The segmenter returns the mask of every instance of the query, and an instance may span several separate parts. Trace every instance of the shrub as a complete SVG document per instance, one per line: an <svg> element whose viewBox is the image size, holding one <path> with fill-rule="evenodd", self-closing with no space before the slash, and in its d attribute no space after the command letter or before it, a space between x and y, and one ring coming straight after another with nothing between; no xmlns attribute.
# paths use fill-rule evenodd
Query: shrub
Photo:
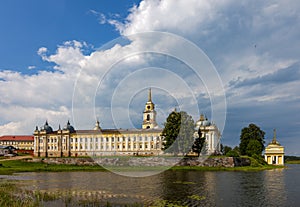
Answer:
<svg viewBox="0 0 300 207"><path fill-rule="evenodd" d="M238 151L237 153L235 150L231 150L225 154L227 155L225 156L230 157L239 157Z"/></svg>

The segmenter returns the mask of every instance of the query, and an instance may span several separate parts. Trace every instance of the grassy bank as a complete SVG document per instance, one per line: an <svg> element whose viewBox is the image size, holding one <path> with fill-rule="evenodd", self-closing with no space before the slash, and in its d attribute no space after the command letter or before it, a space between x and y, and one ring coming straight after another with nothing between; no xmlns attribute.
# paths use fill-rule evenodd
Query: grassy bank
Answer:
<svg viewBox="0 0 300 207"><path fill-rule="evenodd" d="M92 166L69 165L65 164L49 164L38 162L28 162L21 160L8 160L4 162L0 162L0 174L5 175L9 175L14 173L23 172L59 172L82 171L106 171L106 169L98 165ZM196 171L250 171L267 170L279 168L283 168L283 166L276 166L259 164L256 160L251 160L251 166L237 167L209 167L187 166L173 166L168 170L183 170L187 171L191 170ZM163 171L169 168L167 167L152 167L148 166L142 167L112 167L107 168L114 171Z"/></svg>
<svg viewBox="0 0 300 207"><path fill-rule="evenodd" d="M289 160L285 162L287 163L285 164L300 164L300 160Z"/></svg>
<svg viewBox="0 0 300 207"><path fill-rule="evenodd" d="M89 166L69 165L63 165L49 164L38 162L28 162L21 160L6 160L8 161L1 162L0 170L0 174L4 175L7 174L11 174L21 172L53 172L74 171L103 171L106 170L102 167L98 165L93 166Z"/></svg>

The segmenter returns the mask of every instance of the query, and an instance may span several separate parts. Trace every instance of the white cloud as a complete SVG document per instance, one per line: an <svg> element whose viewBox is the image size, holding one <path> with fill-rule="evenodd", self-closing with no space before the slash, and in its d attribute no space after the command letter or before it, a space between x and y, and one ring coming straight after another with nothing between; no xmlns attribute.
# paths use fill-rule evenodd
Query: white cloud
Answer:
<svg viewBox="0 0 300 207"><path fill-rule="evenodd" d="M36 68L37 67L32 65L27 67L29 68L27 69L32 70Z"/></svg>
<svg viewBox="0 0 300 207"><path fill-rule="evenodd" d="M40 47L42 48L39 48L38 52L37 50L38 55L42 56L46 54L45 53L49 50L45 47Z"/></svg>
<svg viewBox="0 0 300 207"><path fill-rule="evenodd" d="M0 110L2 122L6 122L0 126L0 135L23 134L32 134L36 125L40 127L45 123L46 119L55 131L59 124L65 125L68 118L71 118L71 112L65 106L61 106L54 109L44 108L31 107L16 105L12 105L4 107L0 107Z"/></svg>

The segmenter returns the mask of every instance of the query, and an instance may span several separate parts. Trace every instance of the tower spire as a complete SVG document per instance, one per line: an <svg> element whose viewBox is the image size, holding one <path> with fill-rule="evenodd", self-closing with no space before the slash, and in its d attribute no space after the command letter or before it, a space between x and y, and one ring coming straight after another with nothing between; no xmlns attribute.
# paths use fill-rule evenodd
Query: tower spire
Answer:
<svg viewBox="0 0 300 207"><path fill-rule="evenodd" d="M277 143L276 138L276 129L274 129L273 132L274 133L272 143L276 144Z"/></svg>
<svg viewBox="0 0 300 207"><path fill-rule="evenodd" d="M149 88L148 97L148 102L152 102L152 99L151 88Z"/></svg>
<svg viewBox="0 0 300 207"><path fill-rule="evenodd" d="M143 113L143 118L142 129L147 129L152 128L150 129L157 127L156 118L155 104L152 101L152 99L151 88L149 88L148 96L148 100L145 105L145 109Z"/></svg>

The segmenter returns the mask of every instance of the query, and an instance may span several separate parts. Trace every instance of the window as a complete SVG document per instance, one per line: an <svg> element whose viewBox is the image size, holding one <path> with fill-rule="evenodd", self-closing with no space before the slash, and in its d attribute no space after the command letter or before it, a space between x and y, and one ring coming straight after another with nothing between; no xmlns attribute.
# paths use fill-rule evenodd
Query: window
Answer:
<svg viewBox="0 0 300 207"><path fill-rule="evenodd" d="M140 141L142 141L142 137L140 135L139 140Z"/></svg>
<svg viewBox="0 0 300 207"><path fill-rule="evenodd" d="M147 121L151 120L150 119L150 114L147 114Z"/></svg>
<svg viewBox="0 0 300 207"><path fill-rule="evenodd" d="M97 137L95 141L98 142L98 138Z"/></svg>

